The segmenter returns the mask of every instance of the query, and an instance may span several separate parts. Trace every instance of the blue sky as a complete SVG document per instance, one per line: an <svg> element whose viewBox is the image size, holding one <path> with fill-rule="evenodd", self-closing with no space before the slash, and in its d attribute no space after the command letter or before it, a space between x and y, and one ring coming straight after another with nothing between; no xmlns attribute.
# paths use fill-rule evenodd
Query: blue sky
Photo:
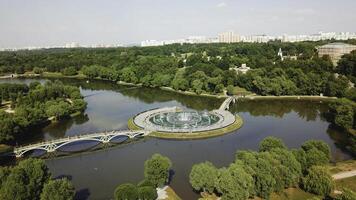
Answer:
<svg viewBox="0 0 356 200"><path fill-rule="evenodd" d="M81 44L95 44L99 43L112 44L121 43L126 44L139 42L148 39L175 39L182 38L192 35L199 35L214 36L221 32L232 30L242 35L257 34L270 34L274 35L314 33L320 31L343 31L356 32L356 0L350 0L261 0L153 0L0 0L0 47L11 47L61 45L71 42L77 42Z"/></svg>

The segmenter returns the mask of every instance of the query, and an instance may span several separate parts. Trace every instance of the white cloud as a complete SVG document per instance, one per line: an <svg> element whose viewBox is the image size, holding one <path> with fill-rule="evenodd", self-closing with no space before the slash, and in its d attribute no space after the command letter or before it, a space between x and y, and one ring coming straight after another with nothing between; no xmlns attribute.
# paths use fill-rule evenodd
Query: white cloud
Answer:
<svg viewBox="0 0 356 200"><path fill-rule="evenodd" d="M224 2L222 2L216 5L218 6L216 7L221 8L226 7L228 5Z"/></svg>

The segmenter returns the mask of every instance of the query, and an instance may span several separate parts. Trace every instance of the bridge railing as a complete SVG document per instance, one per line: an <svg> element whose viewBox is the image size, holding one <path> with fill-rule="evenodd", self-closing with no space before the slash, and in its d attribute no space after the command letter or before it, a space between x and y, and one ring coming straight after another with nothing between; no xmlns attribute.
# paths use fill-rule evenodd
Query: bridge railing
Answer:
<svg viewBox="0 0 356 200"><path fill-rule="evenodd" d="M67 141L80 139L87 138L99 137L109 135L118 134L122 134L137 133L142 131L119 130L111 130L113 131L108 131L96 133L86 134L75 135L62 138L49 140L40 142L41 143L37 143L16 147L15 146L14 151L19 150L25 148L29 148L41 146L50 144L55 143L67 142Z"/></svg>

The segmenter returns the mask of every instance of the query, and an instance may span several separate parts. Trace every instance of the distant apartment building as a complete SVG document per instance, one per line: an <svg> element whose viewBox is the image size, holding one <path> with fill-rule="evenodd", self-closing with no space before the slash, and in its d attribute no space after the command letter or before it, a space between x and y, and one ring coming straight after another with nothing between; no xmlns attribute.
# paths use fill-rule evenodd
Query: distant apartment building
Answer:
<svg viewBox="0 0 356 200"><path fill-rule="evenodd" d="M227 32L221 33L218 36L218 41L221 43L234 43L242 41L240 40L240 36L236 34L232 31Z"/></svg>
<svg viewBox="0 0 356 200"><path fill-rule="evenodd" d="M326 55L330 56L331 59L334 65L337 65L337 63L344 54L347 54L354 50L356 50L356 46L354 45L347 44L343 43L331 43L318 47L317 48L319 57Z"/></svg>
<svg viewBox="0 0 356 200"><path fill-rule="evenodd" d="M142 41L141 44L142 47L153 46L160 46L164 45L163 41L151 40L144 40L146 41Z"/></svg>

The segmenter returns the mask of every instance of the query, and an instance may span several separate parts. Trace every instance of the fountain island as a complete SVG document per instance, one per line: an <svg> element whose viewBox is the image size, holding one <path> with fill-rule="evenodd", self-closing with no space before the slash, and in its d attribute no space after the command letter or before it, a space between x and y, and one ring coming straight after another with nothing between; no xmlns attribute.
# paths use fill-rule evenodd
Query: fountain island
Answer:
<svg viewBox="0 0 356 200"><path fill-rule="evenodd" d="M163 108L159 108L150 110L140 113L128 121L128 126L130 130L146 130L151 132L150 136L163 138L182 139L189 139L211 137L228 133L238 129L242 126L242 119L237 115L235 115L224 109L214 110L209 112L207 111L201 112L189 110L183 110L178 107L167 107Z"/></svg>

